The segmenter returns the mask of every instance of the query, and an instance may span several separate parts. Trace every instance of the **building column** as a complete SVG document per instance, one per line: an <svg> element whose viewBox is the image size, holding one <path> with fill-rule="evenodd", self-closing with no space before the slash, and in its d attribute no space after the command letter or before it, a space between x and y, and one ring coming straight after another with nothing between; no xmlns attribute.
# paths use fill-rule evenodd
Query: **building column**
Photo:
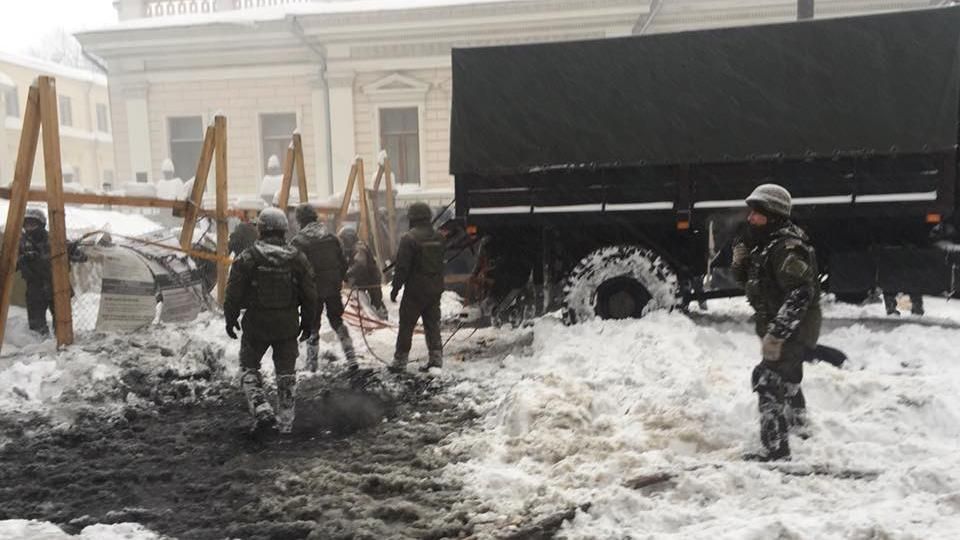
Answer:
<svg viewBox="0 0 960 540"><path fill-rule="evenodd" d="M355 76L353 72L330 73L326 74L329 96L330 138L331 160L334 192L341 192L345 189L347 177L356 155L355 140L355 126L353 84Z"/></svg>
<svg viewBox="0 0 960 540"><path fill-rule="evenodd" d="M117 178L117 183L150 181L152 168L149 113L147 98L148 86L145 82L129 86L124 89L124 97L126 113L128 143L130 166L130 178Z"/></svg>
<svg viewBox="0 0 960 540"><path fill-rule="evenodd" d="M8 158L6 117L6 102L5 104L6 93L11 87L6 85L2 74L0 74L0 186L6 186L8 182L12 182L15 165Z"/></svg>
<svg viewBox="0 0 960 540"><path fill-rule="evenodd" d="M330 123L328 101L328 89L327 82L321 74L311 85L311 94L313 138L315 162L313 169L315 173L315 185L316 193L321 196L328 196L335 192L331 156Z"/></svg>

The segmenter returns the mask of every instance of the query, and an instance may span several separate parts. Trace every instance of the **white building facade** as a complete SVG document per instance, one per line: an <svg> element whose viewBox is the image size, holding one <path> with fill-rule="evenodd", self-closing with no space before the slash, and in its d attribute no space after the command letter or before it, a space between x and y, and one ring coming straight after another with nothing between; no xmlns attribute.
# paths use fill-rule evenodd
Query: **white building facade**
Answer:
<svg viewBox="0 0 960 540"><path fill-rule="evenodd" d="M294 128L302 133L308 181L315 197L342 192L354 156L363 157L369 183L380 149L387 149L398 182L420 197L446 203L453 192L448 167L451 91L450 50L459 47L602 38L713 27L789 21L810 9L816 17L922 8L941 3L924 0L725 0L351 0L320 2L301 0L117 0L121 21L116 27L77 35L86 49L104 59L109 68L113 139L120 181L156 181L165 158L173 160L177 176L187 179L194 175L205 125L220 111L227 116L230 197L256 194L270 155L282 156Z"/></svg>

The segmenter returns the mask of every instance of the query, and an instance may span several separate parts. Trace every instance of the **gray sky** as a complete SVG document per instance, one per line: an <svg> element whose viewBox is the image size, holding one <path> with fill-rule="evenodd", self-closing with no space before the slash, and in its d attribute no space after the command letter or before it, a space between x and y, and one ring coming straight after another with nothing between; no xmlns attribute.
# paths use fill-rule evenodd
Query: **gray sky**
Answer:
<svg viewBox="0 0 960 540"><path fill-rule="evenodd" d="M116 21L116 12L112 6L113 0L0 0L0 50L7 52L22 53L35 44L45 35L56 28L61 27L70 32L85 28L103 26Z"/></svg>

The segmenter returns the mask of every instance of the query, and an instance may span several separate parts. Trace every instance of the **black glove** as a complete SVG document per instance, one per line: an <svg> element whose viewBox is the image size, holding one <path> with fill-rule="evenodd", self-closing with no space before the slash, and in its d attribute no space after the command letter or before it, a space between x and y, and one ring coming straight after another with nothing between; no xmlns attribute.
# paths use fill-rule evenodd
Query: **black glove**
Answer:
<svg viewBox="0 0 960 540"><path fill-rule="evenodd" d="M237 334L236 336L235 330L239 330L240 326L236 320L228 320L226 323L226 332L228 336L232 339L237 339Z"/></svg>
<svg viewBox="0 0 960 540"><path fill-rule="evenodd" d="M391 302L396 303L396 300L399 293L399 289L397 287L393 287L390 294L390 298Z"/></svg>
<svg viewBox="0 0 960 540"><path fill-rule="evenodd" d="M311 329L307 325L301 324L300 331L299 342L305 342L311 337L312 333Z"/></svg>

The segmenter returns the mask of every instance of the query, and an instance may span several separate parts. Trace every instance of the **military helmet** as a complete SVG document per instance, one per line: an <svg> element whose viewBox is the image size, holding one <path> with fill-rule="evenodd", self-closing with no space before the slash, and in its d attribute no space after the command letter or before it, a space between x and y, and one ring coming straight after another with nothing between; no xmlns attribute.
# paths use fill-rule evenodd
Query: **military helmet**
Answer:
<svg viewBox="0 0 960 540"><path fill-rule="evenodd" d="M358 234L356 230L352 227L348 226L343 226L338 233L339 240L345 245L350 244L355 244L358 240Z"/></svg>
<svg viewBox="0 0 960 540"><path fill-rule="evenodd" d="M24 222L28 219L32 219L38 221L42 227L46 227L47 223L47 218L44 212L40 208L32 207L26 209L24 216Z"/></svg>
<svg viewBox="0 0 960 540"><path fill-rule="evenodd" d="M286 232L289 226L287 217L283 211L275 207L269 207L264 209L259 213L258 220L258 229L261 234L272 232Z"/></svg>
<svg viewBox="0 0 960 540"><path fill-rule="evenodd" d="M295 211L295 216L298 223L302 226L304 226L309 223L317 221L318 215L314 207L309 203L303 203L298 205Z"/></svg>
<svg viewBox="0 0 960 540"><path fill-rule="evenodd" d="M792 203L792 197L788 190L777 184L767 183L756 187L753 191L746 199L746 204L752 208L760 210L776 216L789 217L791 213Z"/></svg>
<svg viewBox="0 0 960 540"><path fill-rule="evenodd" d="M422 222L424 221L429 222L432 218L432 212L430 208L426 203L420 202L415 202L408 208L407 213L408 220L412 223L415 222Z"/></svg>

